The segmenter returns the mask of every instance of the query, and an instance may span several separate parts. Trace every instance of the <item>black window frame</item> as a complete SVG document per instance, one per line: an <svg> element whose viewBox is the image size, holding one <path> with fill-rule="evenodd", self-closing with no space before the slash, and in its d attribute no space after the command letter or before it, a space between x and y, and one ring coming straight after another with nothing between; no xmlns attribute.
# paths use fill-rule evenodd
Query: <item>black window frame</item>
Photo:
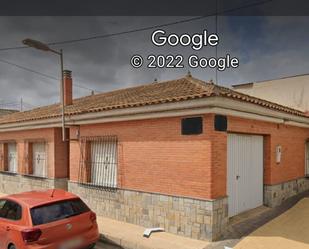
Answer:
<svg viewBox="0 0 309 249"><path fill-rule="evenodd" d="M3 204L3 208L7 203L10 203L15 205L19 208L19 212L17 211L16 213L16 218L14 219L7 217L8 213L8 210L5 216L1 216L1 210L3 209L0 209L0 218L5 219L11 221L17 221L21 220L23 215L22 212L23 214L23 209L22 205L21 205L15 201L8 199L0 199L0 203L1 201L5 201L4 206ZM18 217L17 215L18 213L19 215Z"/></svg>
<svg viewBox="0 0 309 249"><path fill-rule="evenodd" d="M203 116L195 116L193 117L186 117L181 119L181 135L198 135L203 134ZM193 127L196 126L198 127Z"/></svg>
<svg viewBox="0 0 309 249"><path fill-rule="evenodd" d="M226 132L227 130L228 123L228 119L226 115L216 114L214 118L214 129L215 131L219 131Z"/></svg>

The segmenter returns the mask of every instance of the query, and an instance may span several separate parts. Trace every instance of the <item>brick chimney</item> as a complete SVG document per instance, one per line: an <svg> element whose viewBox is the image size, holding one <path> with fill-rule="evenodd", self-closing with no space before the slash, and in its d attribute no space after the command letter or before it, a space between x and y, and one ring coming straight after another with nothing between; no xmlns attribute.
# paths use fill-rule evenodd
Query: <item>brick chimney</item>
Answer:
<svg viewBox="0 0 309 249"><path fill-rule="evenodd" d="M69 70L65 70L63 71L64 85L64 104L65 106L70 105L73 103L72 83L72 72Z"/></svg>

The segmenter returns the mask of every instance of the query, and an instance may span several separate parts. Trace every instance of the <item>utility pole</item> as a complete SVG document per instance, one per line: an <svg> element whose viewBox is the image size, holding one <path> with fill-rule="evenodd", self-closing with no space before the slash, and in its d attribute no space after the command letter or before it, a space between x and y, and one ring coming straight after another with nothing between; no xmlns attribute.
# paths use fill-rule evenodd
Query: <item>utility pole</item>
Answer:
<svg viewBox="0 0 309 249"><path fill-rule="evenodd" d="M58 55L60 59L60 79L61 77L60 86L60 96L61 110L62 130L62 138L63 142L66 142L67 141L66 137L65 120L65 113L64 94L64 87L63 68L63 50L61 49L58 51L55 50L50 48L47 44L42 43L42 42L31 39L27 38L29 39L25 39L21 42L26 45L33 48L48 52L51 52Z"/></svg>
<svg viewBox="0 0 309 249"><path fill-rule="evenodd" d="M21 98L20 103L20 110L22 113L23 109L23 98Z"/></svg>

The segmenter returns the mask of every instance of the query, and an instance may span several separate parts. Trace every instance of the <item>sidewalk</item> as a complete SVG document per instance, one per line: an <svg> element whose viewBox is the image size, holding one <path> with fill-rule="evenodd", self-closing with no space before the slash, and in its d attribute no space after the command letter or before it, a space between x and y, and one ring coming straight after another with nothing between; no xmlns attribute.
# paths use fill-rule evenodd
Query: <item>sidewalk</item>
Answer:
<svg viewBox="0 0 309 249"><path fill-rule="evenodd" d="M101 235L101 239L106 242L114 244L119 246L124 249L203 249L211 243L204 241L196 240L164 232L155 233L151 234L150 238L143 237L143 233L146 228L139 226L107 218L101 216L97 216L97 221ZM0 193L0 197L4 196L7 194Z"/></svg>
<svg viewBox="0 0 309 249"><path fill-rule="evenodd" d="M151 234L150 238L143 237L144 227L139 226L106 218L98 215L97 220L102 238L104 241L118 245L122 248L127 249L204 249L210 242L196 240L164 232L160 232Z"/></svg>
<svg viewBox="0 0 309 249"><path fill-rule="evenodd" d="M291 249L289 248L297 249L309 249L309 198L305 198L300 200L296 205L282 214L259 228L252 233L247 236L237 244L234 248L237 249Z"/></svg>

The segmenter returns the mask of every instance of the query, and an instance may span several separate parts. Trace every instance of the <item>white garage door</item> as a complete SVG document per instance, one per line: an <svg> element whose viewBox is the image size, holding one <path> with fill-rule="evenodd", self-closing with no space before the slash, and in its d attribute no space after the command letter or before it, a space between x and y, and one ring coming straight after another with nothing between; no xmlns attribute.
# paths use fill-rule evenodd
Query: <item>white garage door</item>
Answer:
<svg viewBox="0 0 309 249"><path fill-rule="evenodd" d="M230 134L228 136L227 167L227 181L228 207L229 217L236 215L244 211L263 205L263 136L250 135Z"/></svg>

